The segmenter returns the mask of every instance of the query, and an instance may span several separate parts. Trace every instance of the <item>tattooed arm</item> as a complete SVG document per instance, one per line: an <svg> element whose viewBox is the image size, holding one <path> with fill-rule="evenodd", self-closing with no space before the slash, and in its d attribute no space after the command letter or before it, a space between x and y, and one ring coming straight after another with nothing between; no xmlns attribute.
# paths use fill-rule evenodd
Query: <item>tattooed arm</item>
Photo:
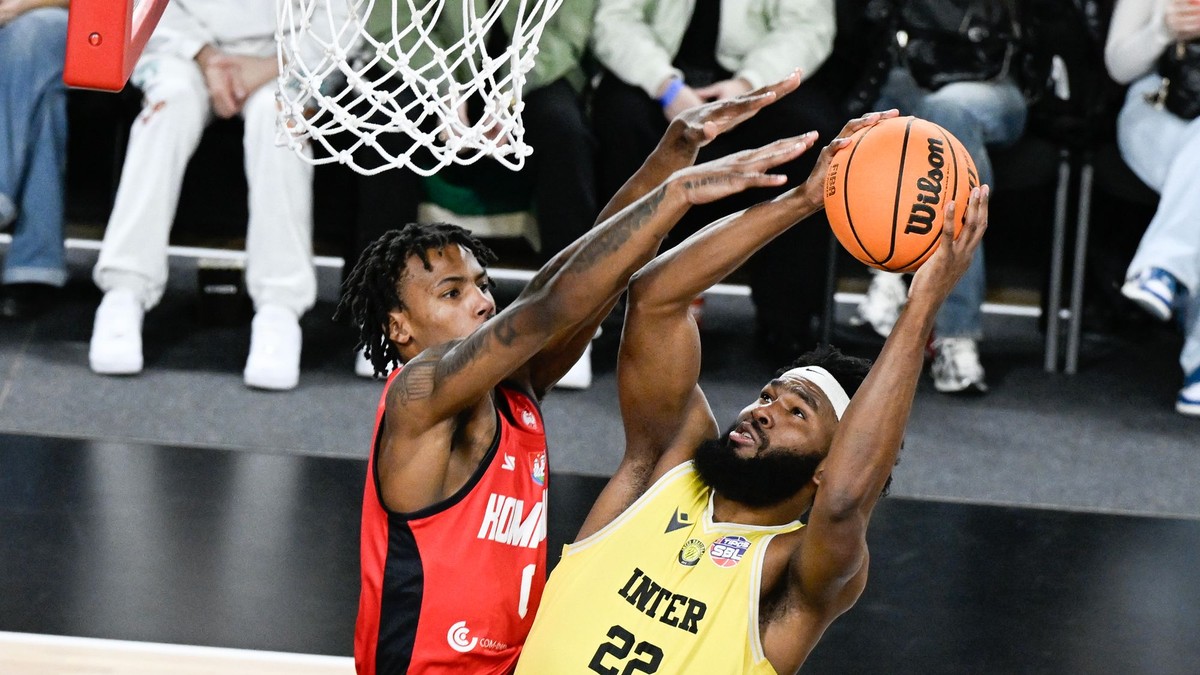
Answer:
<svg viewBox="0 0 1200 675"><path fill-rule="evenodd" d="M795 90L801 82L800 72L796 71L784 79L741 96L697 106L681 113L671 122L658 145L635 174L619 190L599 214L597 224L603 223L663 184L676 172L693 166L700 150L718 136L735 128L755 115L758 111ZM539 398L564 375L580 357L601 323L611 312L623 288L606 298L598 294L588 298L593 307L591 316L557 337L529 362L530 386ZM566 262L583 243L581 239L559 254L557 260L550 263L546 271L548 277ZM652 252L643 259L647 261L655 254Z"/></svg>
<svg viewBox="0 0 1200 675"><path fill-rule="evenodd" d="M493 439L496 421L491 394L497 383L507 380L532 392L536 389L528 363L549 344L591 317L603 298L614 298L625 286L630 276L652 257L670 229L691 205L710 202L751 187L781 185L786 177L766 172L797 157L806 147L803 137L794 137L676 172L670 179L590 231L571 250L571 255L557 257L545 266L511 305L490 320L483 321L468 337L427 350L410 360L390 386L384 440L378 465L385 503L395 510L412 511L440 501L466 483ZM464 298L480 291L472 285L464 289Z"/></svg>
<svg viewBox="0 0 1200 675"><path fill-rule="evenodd" d="M598 216L597 222L602 222L668 179L674 172L693 165L700 150L719 135L735 128L765 107L792 92L799 86L801 78L798 70L778 82L733 98L709 103L685 110L672 120L658 145L640 168L616 193Z"/></svg>

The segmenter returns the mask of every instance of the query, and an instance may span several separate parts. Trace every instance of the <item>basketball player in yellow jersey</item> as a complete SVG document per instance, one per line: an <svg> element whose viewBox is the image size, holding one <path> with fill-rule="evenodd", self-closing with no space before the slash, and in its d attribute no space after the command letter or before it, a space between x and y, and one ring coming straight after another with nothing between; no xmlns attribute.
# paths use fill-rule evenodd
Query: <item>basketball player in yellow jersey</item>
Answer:
<svg viewBox="0 0 1200 675"><path fill-rule="evenodd" d="M989 188L973 190L961 235L944 234L938 250L915 275L908 302L874 366L827 347L812 352L768 383L723 437L699 385L700 335L688 313L689 301L732 271L773 237L821 208L823 183L830 157L853 131L895 114L891 111L853 120L824 151L807 183L784 195L712 224L647 265L632 280L618 368L619 395L626 436L625 457L551 576L516 673L520 674L659 673L795 673L833 620L854 605L866 584L869 558L864 534L874 507L890 480L922 367L923 351L938 309L969 264L986 227Z"/></svg>

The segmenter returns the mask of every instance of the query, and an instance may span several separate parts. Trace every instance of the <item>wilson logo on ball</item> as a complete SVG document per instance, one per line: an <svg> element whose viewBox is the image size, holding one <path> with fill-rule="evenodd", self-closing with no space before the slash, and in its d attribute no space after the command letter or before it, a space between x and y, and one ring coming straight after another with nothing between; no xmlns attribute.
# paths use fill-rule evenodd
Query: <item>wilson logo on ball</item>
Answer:
<svg viewBox="0 0 1200 675"><path fill-rule="evenodd" d="M918 177L916 181L917 199L912 205L905 230L906 234L927 234L932 231L937 212L934 207L940 203L941 199L944 159L943 154L943 142L937 138L928 138L928 162L931 168L925 176Z"/></svg>
<svg viewBox="0 0 1200 675"><path fill-rule="evenodd" d="M964 220L970 192L979 182L973 160L955 137L939 125L916 117L898 117L883 120L852 135L849 143L832 157L825 184L825 206L831 229L844 248L857 259L872 267L894 272L913 272L929 258L938 247L944 224L946 204L955 202L956 222L949 224L956 234Z"/></svg>

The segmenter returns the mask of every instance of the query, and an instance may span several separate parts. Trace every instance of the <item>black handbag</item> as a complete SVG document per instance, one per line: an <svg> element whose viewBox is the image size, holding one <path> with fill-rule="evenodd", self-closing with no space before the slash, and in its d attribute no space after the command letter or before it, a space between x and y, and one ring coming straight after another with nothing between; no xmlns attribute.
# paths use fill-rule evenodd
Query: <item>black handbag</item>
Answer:
<svg viewBox="0 0 1200 675"><path fill-rule="evenodd" d="M1151 102L1155 103L1183 119L1189 120L1200 116L1200 41L1177 42L1166 49L1158 61L1158 72L1164 79L1159 91L1152 95Z"/></svg>
<svg viewBox="0 0 1200 675"><path fill-rule="evenodd" d="M923 0L904 3L900 13L900 30L897 36L902 58L917 83L925 89L936 90L949 83L964 81L987 81L997 79L1007 74L1019 39L1017 23L1010 2L970 0Z"/></svg>

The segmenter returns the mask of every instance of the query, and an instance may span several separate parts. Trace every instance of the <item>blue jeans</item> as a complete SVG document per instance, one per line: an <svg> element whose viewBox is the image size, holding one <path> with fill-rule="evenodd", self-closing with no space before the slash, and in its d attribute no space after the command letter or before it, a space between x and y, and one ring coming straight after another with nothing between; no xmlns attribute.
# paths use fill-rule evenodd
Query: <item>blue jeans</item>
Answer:
<svg viewBox="0 0 1200 675"><path fill-rule="evenodd" d="M1179 361L1186 375L1200 367L1200 223L1196 220L1200 209L1200 193L1196 188L1196 178L1200 173L1200 119L1184 120L1165 110L1156 108L1145 100L1145 95L1158 89L1162 78L1151 74L1131 84L1118 119L1118 143L1123 158L1134 172L1162 197L1127 271L1127 278L1132 278L1150 266L1167 270L1187 288L1186 306L1179 311L1184 324L1185 341Z"/></svg>
<svg viewBox="0 0 1200 675"><path fill-rule="evenodd" d="M930 91L920 87L905 68L897 68L892 71L882 90L877 110L896 108L903 114L922 118L942 126L958 139L973 158L982 183L992 186L993 171L986 147L992 144L1012 144L1020 138L1024 130L1027 110L1024 98L1018 87L1010 80L951 83L936 91ZM937 317L935 330L938 337L967 337L978 340L982 337L982 317L981 308L986 292L986 282L983 249L980 245L968 269L948 297Z"/></svg>
<svg viewBox="0 0 1200 675"><path fill-rule="evenodd" d="M18 215L12 230L12 240L0 279L4 283L36 283L63 286L67 278L64 245L64 183L67 128L65 88L62 77L68 11L61 8L43 8L29 11L0 28L0 193L17 205Z"/></svg>

